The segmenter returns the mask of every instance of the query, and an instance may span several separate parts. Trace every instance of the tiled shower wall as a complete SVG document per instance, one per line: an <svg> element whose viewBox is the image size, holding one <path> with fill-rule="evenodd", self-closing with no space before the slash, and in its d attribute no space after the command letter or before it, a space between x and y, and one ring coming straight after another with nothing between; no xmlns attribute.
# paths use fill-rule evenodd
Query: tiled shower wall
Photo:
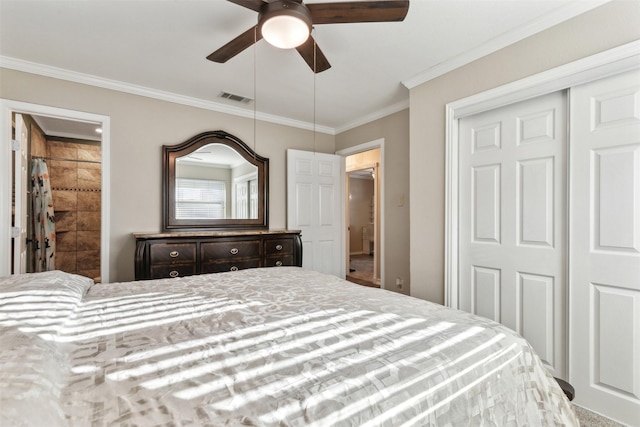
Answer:
<svg viewBox="0 0 640 427"><path fill-rule="evenodd" d="M53 137L47 137L46 144L42 144L37 132L32 132L31 156L46 157L52 190L56 224L56 269L79 274L99 280L100 272L101 204L101 148L99 143L86 143L69 140L57 140Z"/></svg>

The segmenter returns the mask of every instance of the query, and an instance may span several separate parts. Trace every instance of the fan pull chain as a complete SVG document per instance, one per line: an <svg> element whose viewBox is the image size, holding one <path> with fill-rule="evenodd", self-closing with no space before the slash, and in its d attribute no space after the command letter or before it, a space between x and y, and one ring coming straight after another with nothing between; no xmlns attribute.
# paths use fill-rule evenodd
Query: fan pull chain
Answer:
<svg viewBox="0 0 640 427"><path fill-rule="evenodd" d="M256 120L257 116L256 109L257 100L256 95L257 89L256 91L257 73L256 71L257 67L257 46L257 34L258 28L257 24L254 28L253 60L254 64L253 71L253 151L254 161L256 158L256 139L257 135L256 128Z"/></svg>
<svg viewBox="0 0 640 427"><path fill-rule="evenodd" d="M313 41L314 45L313 54L313 61L314 65L313 74L313 152L316 153L316 93L317 57L316 53L317 51L317 46L316 41L314 36Z"/></svg>

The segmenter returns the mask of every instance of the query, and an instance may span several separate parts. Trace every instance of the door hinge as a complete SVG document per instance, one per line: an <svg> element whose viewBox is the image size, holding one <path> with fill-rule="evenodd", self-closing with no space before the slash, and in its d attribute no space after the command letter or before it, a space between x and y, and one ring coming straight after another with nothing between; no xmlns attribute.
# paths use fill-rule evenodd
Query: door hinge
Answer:
<svg viewBox="0 0 640 427"><path fill-rule="evenodd" d="M19 238L21 233L20 227L12 227L11 230L11 237L14 238Z"/></svg>
<svg viewBox="0 0 640 427"><path fill-rule="evenodd" d="M20 151L21 147L20 141L15 139L14 138L11 142L12 151Z"/></svg>

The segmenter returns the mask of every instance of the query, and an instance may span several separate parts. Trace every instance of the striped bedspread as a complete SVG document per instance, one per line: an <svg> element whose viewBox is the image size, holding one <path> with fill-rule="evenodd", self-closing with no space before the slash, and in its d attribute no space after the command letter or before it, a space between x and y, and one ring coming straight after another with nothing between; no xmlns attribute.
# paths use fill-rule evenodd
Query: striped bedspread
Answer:
<svg viewBox="0 0 640 427"><path fill-rule="evenodd" d="M358 286L337 278L292 266L193 276L186 278L94 285L91 280L57 271L0 278L0 425L60 426L405 426L534 426L579 425L568 401L526 341L507 328L489 320L388 291Z"/></svg>

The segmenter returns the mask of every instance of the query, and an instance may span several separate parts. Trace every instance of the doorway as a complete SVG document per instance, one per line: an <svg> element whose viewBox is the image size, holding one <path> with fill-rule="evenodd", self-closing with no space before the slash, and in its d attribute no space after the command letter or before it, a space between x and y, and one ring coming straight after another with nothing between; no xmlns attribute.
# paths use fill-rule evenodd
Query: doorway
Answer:
<svg viewBox="0 0 640 427"><path fill-rule="evenodd" d="M351 282L370 287L381 287L381 220L380 202L381 176L381 147L376 147L345 156L346 211L346 259L347 269L346 279Z"/></svg>
<svg viewBox="0 0 640 427"><path fill-rule="evenodd" d="M376 242L375 237L376 203L376 176L377 164L371 167L346 172L347 180L348 208L348 225L349 269L345 278L352 282L371 287L379 287L379 280L377 276L378 269L375 262Z"/></svg>
<svg viewBox="0 0 640 427"><path fill-rule="evenodd" d="M20 114L27 131L26 152L27 186L23 190L27 195L26 211L23 215L27 230L24 249L26 253L25 273L54 270L55 269L88 277L100 282L100 264L101 158L101 127L91 124L41 116Z"/></svg>
<svg viewBox="0 0 640 427"><path fill-rule="evenodd" d="M52 268L84 275L108 284L109 250L109 117L7 100L0 100L0 133L6 151L3 155L0 179L0 196L7 207L0 212L0 231L3 237L0 243L0 275L40 271ZM57 264L39 269L35 267L36 260L33 224L32 173L33 160L38 160L40 176L50 177L48 185L51 201L44 204L50 206L54 225L58 225L58 230L46 230L57 241ZM39 244L42 249L52 243L43 241ZM98 127L103 133L96 134Z"/></svg>

